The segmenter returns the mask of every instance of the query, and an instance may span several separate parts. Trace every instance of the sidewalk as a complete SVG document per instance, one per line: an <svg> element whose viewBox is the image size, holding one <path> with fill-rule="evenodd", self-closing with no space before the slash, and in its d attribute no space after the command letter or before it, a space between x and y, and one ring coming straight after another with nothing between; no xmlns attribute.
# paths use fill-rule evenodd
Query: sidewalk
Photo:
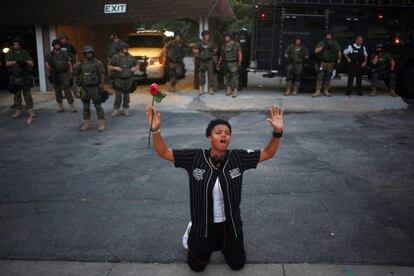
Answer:
<svg viewBox="0 0 414 276"><path fill-rule="evenodd" d="M196 91L186 87L178 88L181 89L187 89L176 93L165 92L167 96L160 105L157 105L159 109L173 111L179 109L187 112L204 111L232 111L236 112L245 111L266 111L273 105L279 105L287 112L299 113L304 112L375 112L385 110L395 110L407 108L407 103L399 97L391 97L384 93L375 97L365 96L361 97L356 95L346 96L341 92L333 93L333 97L324 97L312 98L310 94L303 94L296 96L283 96L281 91L275 91L261 90L254 88L249 88L240 92L239 96L236 98L225 96L225 90L220 90L214 95L205 94L200 97ZM33 92L34 104L35 110L44 109L55 109L56 105L53 92ZM131 95L131 108L143 108L151 102L151 97L147 90L148 86L141 85L136 92ZM0 114L11 112L10 107L13 103L13 99L11 95L7 93L0 93ZM110 96L109 100L103 105L104 109L112 110L113 96ZM78 109L82 108L82 103L78 99L74 102ZM166 88L164 84L159 87L164 92Z"/></svg>
<svg viewBox="0 0 414 276"><path fill-rule="evenodd" d="M210 264L203 273L198 274L191 271L186 264L181 263L161 264L119 263L98 263L76 262L48 261L0 261L0 274L6 276L80 276L84 275L91 276L138 276L155 275L160 276L169 275L173 276L178 275L182 276L191 275L210 275L214 276L235 275L257 276L261 275L272 276L372 276L414 276L414 267L382 266L352 265L301 264L247 264L243 270L237 272L233 271L225 264Z"/></svg>

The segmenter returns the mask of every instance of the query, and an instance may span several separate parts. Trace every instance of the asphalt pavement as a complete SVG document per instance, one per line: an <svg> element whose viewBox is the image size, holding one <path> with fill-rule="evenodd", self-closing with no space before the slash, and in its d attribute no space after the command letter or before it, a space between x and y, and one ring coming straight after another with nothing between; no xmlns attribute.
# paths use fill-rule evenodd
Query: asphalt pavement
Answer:
<svg viewBox="0 0 414 276"><path fill-rule="evenodd" d="M172 148L208 148L208 143L203 134L209 120L220 117L229 120L233 127L232 148L258 149L264 146L272 132L266 121L267 109L272 103L284 105L286 129L277 156L245 174L241 209L244 226L246 252L249 264L281 264L300 263L353 265L414 266L414 166L414 110L402 100L382 95L377 98L335 95L331 98L312 99L307 95L286 99L269 91L243 91L239 98L231 100L222 95L198 97L194 92L184 92L169 96L158 106L163 117L162 134ZM23 118L12 120L6 104L0 111L0 259L4 260L2 267L10 260L158 263L168 264L185 262L185 252L181 246L181 237L189 219L189 195L186 172L155 156L154 149L147 149L148 130L144 110L148 96L144 92L133 95L131 117L107 118L107 131L99 134L95 129L86 133L78 132L81 121L80 102L76 102L80 112L59 114L54 110L55 102L48 98L36 105L38 116L30 126ZM224 261L218 253L213 256L213 263L220 265ZM111 99L104 106L108 115L111 109ZM311 108L305 109L310 100L314 101Z"/></svg>

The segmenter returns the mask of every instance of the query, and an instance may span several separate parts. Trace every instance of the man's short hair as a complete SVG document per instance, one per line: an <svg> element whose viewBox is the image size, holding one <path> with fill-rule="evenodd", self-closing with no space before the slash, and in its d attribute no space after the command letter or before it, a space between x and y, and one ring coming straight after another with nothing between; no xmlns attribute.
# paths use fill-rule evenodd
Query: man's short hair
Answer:
<svg viewBox="0 0 414 276"><path fill-rule="evenodd" d="M231 133L232 129L230 124L227 120L221 119L213 119L215 120L211 120L206 129L206 137L209 137L211 134L215 126L220 125L226 125L229 129L231 135Z"/></svg>

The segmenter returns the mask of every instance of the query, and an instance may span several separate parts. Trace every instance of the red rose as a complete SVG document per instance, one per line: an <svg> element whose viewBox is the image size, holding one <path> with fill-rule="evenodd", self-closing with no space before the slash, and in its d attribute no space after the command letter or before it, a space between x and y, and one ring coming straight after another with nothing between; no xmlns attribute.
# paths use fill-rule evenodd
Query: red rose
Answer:
<svg viewBox="0 0 414 276"><path fill-rule="evenodd" d="M157 95L158 91L159 93L159 88L157 84L155 83L154 83L150 85L149 90L151 95L153 96Z"/></svg>

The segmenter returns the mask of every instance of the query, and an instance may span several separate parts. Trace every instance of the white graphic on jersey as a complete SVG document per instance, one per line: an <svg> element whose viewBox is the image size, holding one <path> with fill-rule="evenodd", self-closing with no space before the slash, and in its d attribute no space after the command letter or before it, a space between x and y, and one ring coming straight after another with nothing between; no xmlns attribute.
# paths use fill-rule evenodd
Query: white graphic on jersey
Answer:
<svg viewBox="0 0 414 276"><path fill-rule="evenodd" d="M199 181L203 180L203 175L204 177L205 170L197 168L193 170L193 175L196 180Z"/></svg>
<svg viewBox="0 0 414 276"><path fill-rule="evenodd" d="M239 168L234 168L236 169L229 170L230 176L232 179L233 179L241 175L240 170Z"/></svg>

